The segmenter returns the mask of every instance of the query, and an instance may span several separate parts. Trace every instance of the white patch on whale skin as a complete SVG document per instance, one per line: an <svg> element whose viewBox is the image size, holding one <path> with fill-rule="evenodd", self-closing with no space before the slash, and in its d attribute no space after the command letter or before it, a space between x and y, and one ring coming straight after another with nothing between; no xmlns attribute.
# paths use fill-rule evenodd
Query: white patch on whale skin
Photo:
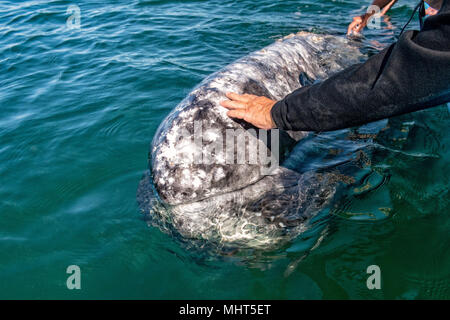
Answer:
<svg viewBox="0 0 450 320"><path fill-rule="evenodd" d="M198 176L194 176L196 177L193 177L192 182L192 184L195 189L197 189L202 185L202 181Z"/></svg>
<svg viewBox="0 0 450 320"><path fill-rule="evenodd" d="M214 174L214 179L215 181L219 181L224 178L226 177L225 173L222 167L217 167L219 168L215 169Z"/></svg>

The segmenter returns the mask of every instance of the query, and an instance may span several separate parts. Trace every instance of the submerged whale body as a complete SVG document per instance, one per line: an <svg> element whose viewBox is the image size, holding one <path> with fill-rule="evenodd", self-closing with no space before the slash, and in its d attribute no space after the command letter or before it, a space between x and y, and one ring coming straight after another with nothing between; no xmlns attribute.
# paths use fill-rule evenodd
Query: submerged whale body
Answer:
<svg viewBox="0 0 450 320"><path fill-rule="evenodd" d="M335 180L330 174L313 172L299 173L284 167L283 163L295 142L307 136L307 132L263 132L243 122L230 119L226 114L227 110L219 105L228 91L265 96L277 101L304 84L305 76L313 80L324 79L347 66L360 61L363 56L360 51L345 39L338 37L301 32L284 38L265 48L240 59L208 77L189 94L169 115L160 126L153 140L151 148L150 171L146 173L141 181L138 192L138 201L142 210L151 216L153 223L164 229L168 228L185 238L206 240L222 245L257 248L267 248L293 238L308 227L308 221L322 209L333 195L335 190ZM237 133L230 141L238 141L240 135L245 135L240 146L228 148L228 132ZM251 158L256 149L259 156ZM239 158L239 151L243 157Z"/></svg>

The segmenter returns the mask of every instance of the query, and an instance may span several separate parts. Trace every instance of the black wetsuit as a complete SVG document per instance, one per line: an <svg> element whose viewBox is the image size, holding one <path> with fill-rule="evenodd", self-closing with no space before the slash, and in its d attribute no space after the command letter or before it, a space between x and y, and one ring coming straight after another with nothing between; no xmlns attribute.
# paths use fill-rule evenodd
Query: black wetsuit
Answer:
<svg viewBox="0 0 450 320"><path fill-rule="evenodd" d="M450 101L450 0L443 0L441 9L438 14L427 18L421 31L408 31L403 33L397 42L368 59L365 63L354 65L320 83L298 89L275 104L271 111L272 117L278 128L288 130L315 131L328 131L361 125L370 122L442 104Z"/></svg>

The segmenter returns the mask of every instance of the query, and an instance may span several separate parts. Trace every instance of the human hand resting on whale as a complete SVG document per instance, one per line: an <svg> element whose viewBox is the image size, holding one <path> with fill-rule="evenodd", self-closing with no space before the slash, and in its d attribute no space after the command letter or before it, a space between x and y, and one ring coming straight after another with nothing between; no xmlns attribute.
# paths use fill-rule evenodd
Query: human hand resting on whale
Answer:
<svg viewBox="0 0 450 320"><path fill-rule="evenodd" d="M229 110L227 113L228 116L234 118L242 119L259 128L262 129L268 130L276 127L271 115L271 110L277 101L261 96L246 94L241 95L229 91L226 95L229 100L222 101L221 105Z"/></svg>

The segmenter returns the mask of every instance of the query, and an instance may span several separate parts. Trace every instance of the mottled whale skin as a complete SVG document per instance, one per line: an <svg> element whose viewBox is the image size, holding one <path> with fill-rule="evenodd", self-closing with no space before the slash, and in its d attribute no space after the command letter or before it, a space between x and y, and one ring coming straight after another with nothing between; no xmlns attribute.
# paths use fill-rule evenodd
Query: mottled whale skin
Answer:
<svg viewBox="0 0 450 320"><path fill-rule="evenodd" d="M297 235L306 228L306 222L324 206L333 194L335 185L329 175L314 173L298 173L283 167L282 163L268 174L261 168L274 165L274 163L261 162L227 163L223 152L210 152L207 146L225 137L225 130L247 130L253 128L244 122L231 119L226 115L227 110L219 105L228 91L264 96L276 100L281 99L294 90L301 87L299 76L304 72L313 80L324 79L347 66L360 61L363 57L359 50L346 39L329 35L323 35L301 32L282 39L265 48L240 59L208 77L193 90L167 117L156 132L151 148L150 171L142 180L138 192L138 201L145 212L169 225L184 237L248 247L266 247ZM272 153L270 143L261 144L259 134L249 134L245 146L246 150L257 143L260 152ZM307 132L280 132L281 148L306 136ZM192 150L202 154L209 153L210 163L195 163L192 159ZM203 145L194 144L195 123L201 123ZM283 153L275 159L283 159Z"/></svg>

